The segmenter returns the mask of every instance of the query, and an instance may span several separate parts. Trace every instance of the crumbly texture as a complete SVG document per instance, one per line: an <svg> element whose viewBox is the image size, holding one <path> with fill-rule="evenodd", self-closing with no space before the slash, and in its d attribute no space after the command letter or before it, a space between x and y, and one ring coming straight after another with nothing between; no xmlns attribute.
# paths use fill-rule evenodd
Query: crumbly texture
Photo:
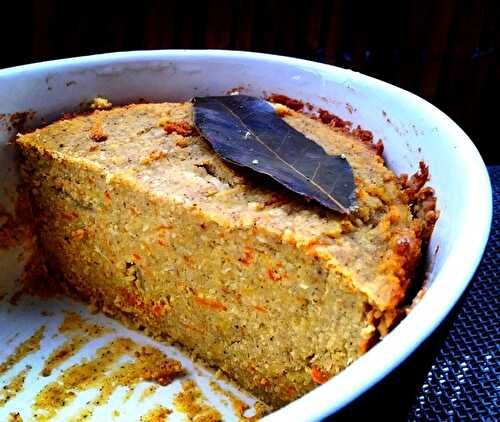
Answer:
<svg viewBox="0 0 500 422"><path fill-rule="evenodd" d="M425 218L411 215L409 195L374 148L345 131L291 109L279 113L291 125L322 146L329 154L344 154L352 166L355 177L358 207L350 216L336 213L285 190L269 179L225 163L193 129L191 103L137 104L66 118L16 139L23 158L22 173L31 190L42 244L49 269L76 290L86 300L97 304L108 313L124 315L153 333L178 342L274 407L284 405L323 383L355 360L394 323L420 256Z"/></svg>

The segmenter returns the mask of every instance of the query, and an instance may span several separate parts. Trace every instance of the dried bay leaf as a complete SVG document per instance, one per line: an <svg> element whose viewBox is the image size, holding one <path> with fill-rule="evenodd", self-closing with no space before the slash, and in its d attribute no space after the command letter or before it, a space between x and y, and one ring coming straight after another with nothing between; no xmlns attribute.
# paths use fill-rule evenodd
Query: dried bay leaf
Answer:
<svg viewBox="0 0 500 422"><path fill-rule="evenodd" d="M325 206L338 212L347 213L354 208L356 199L354 179L352 169L345 157L328 155L323 148L293 128L277 115L273 107L266 101L258 98L244 95L201 97L193 98L194 122L199 132L225 160L238 165L248 167L260 173L268 175L289 189L299 194L316 200Z"/></svg>

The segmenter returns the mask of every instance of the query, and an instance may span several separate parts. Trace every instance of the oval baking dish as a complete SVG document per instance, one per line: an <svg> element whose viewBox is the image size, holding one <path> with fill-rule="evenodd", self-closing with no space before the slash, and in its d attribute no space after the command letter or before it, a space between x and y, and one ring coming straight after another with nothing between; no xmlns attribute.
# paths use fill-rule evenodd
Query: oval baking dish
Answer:
<svg viewBox="0 0 500 422"><path fill-rule="evenodd" d="M415 172L422 160L429 166L431 177L430 185L435 189L440 215L432 236L426 263L428 290L419 303L383 340L338 375L309 393L268 416L266 420L285 420L318 419L333 413L360 395L394 369L422 343L447 315L467 286L479 263L488 238L492 213L491 188L487 171L479 153L467 135L448 117L426 101L406 91L359 73L327 65L291 58L247 52L166 50L117 53L53 61L0 70L0 189L13 192L18 181L13 151L5 146L14 136L19 123L29 128L58 117L64 112L79 111L80 105L97 96L105 97L115 104L124 104L142 99L152 102L186 100L195 96L222 95L236 88L247 94L261 97L273 93L279 93L308 102L372 131L375 139L383 139L386 164L397 174ZM12 286L26 261L16 259L13 253L2 251L0 255L1 283ZM7 209L12 208L12 195L3 195L0 204Z"/></svg>

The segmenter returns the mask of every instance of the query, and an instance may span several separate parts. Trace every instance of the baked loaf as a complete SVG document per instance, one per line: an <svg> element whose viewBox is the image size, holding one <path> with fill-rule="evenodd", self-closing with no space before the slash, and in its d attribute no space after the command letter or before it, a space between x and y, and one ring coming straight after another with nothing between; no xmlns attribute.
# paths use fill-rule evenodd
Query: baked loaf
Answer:
<svg viewBox="0 0 500 422"><path fill-rule="evenodd" d="M85 300L156 335L177 342L210 365L220 368L240 385L273 406L282 406L328 380L356 359L394 323L421 254L423 219L411 214L408 195L397 178L385 165L375 148L348 132L280 105L279 109L288 123L333 154L344 154L354 170L358 208L350 216L336 213L281 188L273 181L225 163L193 129L191 103L136 104L68 117L17 138L24 180L30 187L39 228L39 238L51 273L67 284Z"/></svg>

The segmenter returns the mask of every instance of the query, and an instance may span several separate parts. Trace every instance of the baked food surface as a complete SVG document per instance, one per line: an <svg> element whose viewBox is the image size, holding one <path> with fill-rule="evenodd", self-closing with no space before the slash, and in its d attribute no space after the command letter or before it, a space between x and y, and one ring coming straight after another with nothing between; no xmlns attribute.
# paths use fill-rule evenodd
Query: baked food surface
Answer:
<svg viewBox="0 0 500 422"><path fill-rule="evenodd" d="M157 336L179 343L206 362L221 369L231 378L269 404L277 407L297 398L345 368L385 334L401 312L401 305L421 254L425 218L409 209L414 196L386 166L375 148L345 130L280 105L280 112L288 123L325 148L328 153L345 155L354 170L358 207L350 216L336 213L296 195L265 178L225 163L193 129L191 103L135 104L68 117L16 139L22 158L22 174L32 193L41 244L50 271L76 291L78 295L112 315L121 317Z"/></svg>

